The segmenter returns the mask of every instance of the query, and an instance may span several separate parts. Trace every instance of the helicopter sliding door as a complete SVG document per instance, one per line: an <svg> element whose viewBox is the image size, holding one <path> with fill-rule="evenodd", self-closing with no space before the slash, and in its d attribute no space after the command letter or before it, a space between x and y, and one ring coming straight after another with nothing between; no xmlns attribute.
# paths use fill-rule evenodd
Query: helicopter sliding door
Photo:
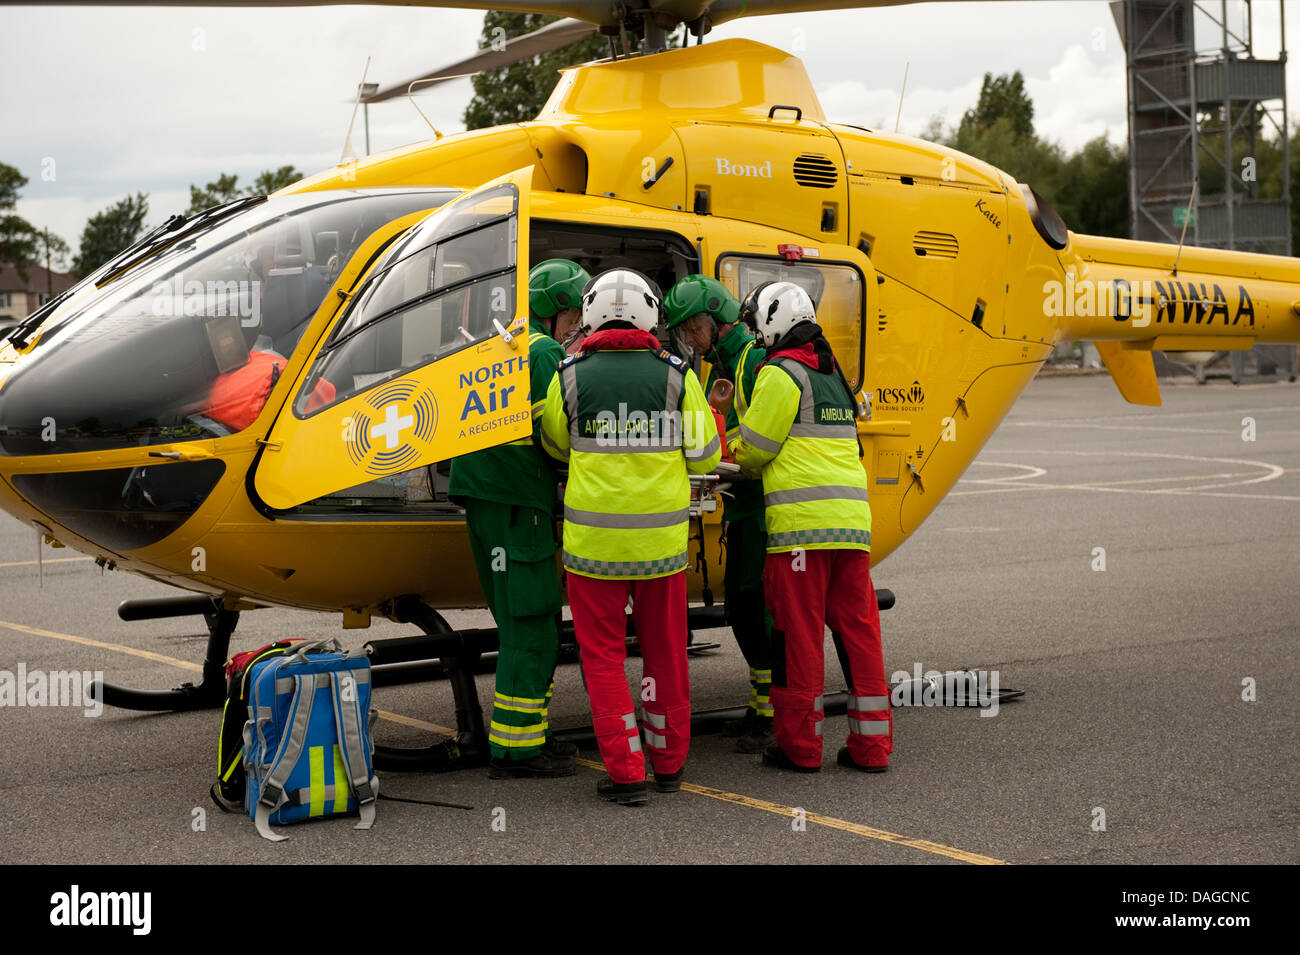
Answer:
<svg viewBox="0 0 1300 955"><path fill-rule="evenodd" d="M405 501L409 475L427 473L432 463L531 435L527 355L527 269L518 261L528 248L528 211L532 166L496 180L442 207L397 241L343 305L272 430L254 476L254 489L268 507L283 511L354 488L397 481Z"/></svg>

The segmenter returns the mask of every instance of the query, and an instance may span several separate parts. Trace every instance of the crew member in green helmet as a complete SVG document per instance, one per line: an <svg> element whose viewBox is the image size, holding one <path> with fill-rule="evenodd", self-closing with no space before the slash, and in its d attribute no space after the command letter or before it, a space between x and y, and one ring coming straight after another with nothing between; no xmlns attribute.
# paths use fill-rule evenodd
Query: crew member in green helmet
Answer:
<svg viewBox="0 0 1300 955"><path fill-rule="evenodd" d="M556 484L554 473L537 443L548 385L565 353L553 334L581 315L580 293L591 279L585 270L569 260L551 259L534 266L529 275L529 361L533 435L504 445L481 450L452 460L449 496L465 507L471 547L479 580L498 629L500 643L496 674L496 689L489 733L491 778L568 776L575 772L576 746L552 741L548 713L559 642L556 621L562 605L554 531Z"/></svg>
<svg viewBox="0 0 1300 955"><path fill-rule="evenodd" d="M758 481L738 481L733 486L734 495L724 503L724 529L727 557L724 577L726 616L748 665L751 689L744 720L728 722L723 733L738 738L736 748L743 753L759 753L774 740L769 692L771 681L771 619L764 605L763 586L766 535L763 493ZM705 388L706 395L720 378L731 381L735 389L726 412L727 443L739 436L739 418L746 412L759 367L767 352L739 320L740 304L720 282L703 275L691 275L674 284L663 300L668 326L676 347L688 349L710 363L711 369Z"/></svg>

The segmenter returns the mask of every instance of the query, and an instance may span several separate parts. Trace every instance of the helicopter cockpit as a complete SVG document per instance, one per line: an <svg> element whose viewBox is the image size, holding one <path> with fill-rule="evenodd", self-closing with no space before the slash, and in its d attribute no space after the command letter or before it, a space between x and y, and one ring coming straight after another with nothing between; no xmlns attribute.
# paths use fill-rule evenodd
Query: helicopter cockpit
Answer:
<svg viewBox="0 0 1300 955"><path fill-rule="evenodd" d="M243 430L257 415L319 305L354 252L377 228L407 213L440 206L457 194L450 190L370 189L310 192L255 201L206 225L199 216L172 227L175 239L91 278L99 291L45 327L0 390L0 454L39 455L106 450L217 437Z"/></svg>

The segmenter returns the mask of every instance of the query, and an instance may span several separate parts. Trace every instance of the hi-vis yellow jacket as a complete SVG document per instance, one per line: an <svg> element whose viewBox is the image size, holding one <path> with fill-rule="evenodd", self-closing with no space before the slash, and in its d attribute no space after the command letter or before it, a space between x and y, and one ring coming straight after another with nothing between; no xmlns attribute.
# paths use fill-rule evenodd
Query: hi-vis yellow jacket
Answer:
<svg viewBox="0 0 1300 955"><path fill-rule="evenodd" d="M668 576L687 567L690 493L688 473L709 473L721 459L721 444L714 419L695 373L680 360L659 348L596 348L563 360L549 386L542 425L542 444L552 456L569 462L564 504L563 565L571 572L585 576L624 579ZM627 332L620 338L624 344L636 337ZM586 347L600 344L593 335Z"/></svg>
<svg viewBox="0 0 1300 955"><path fill-rule="evenodd" d="M837 374L820 372L793 358L776 356L760 369L748 410L740 420L740 437L730 444L732 456L744 470L762 472L769 553L803 549L870 549L871 520L865 472L859 457L854 408Z"/></svg>

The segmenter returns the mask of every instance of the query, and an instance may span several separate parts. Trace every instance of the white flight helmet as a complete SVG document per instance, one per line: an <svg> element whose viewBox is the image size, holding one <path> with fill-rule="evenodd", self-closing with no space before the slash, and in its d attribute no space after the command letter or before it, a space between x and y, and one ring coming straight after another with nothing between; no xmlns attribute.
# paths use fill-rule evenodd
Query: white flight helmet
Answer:
<svg viewBox="0 0 1300 955"><path fill-rule="evenodd" d="M802 323L816 321L815 308L808 294L796 284L788 281L764 282L753 289L747 296L742 306L741 319L753 327L762 345L769 348L773 346L795 326Z"/></svg>
<svg viewBox="0 0 1300 955"><path fill-rule="evenodd" d="M640 330L652 333L660 320L661 296L656 284L641 273L628 269L612 269L597 275L588 285L582 295L582 328L588 333L599 330L610 322L619 321L628 322Z"/></svg>

